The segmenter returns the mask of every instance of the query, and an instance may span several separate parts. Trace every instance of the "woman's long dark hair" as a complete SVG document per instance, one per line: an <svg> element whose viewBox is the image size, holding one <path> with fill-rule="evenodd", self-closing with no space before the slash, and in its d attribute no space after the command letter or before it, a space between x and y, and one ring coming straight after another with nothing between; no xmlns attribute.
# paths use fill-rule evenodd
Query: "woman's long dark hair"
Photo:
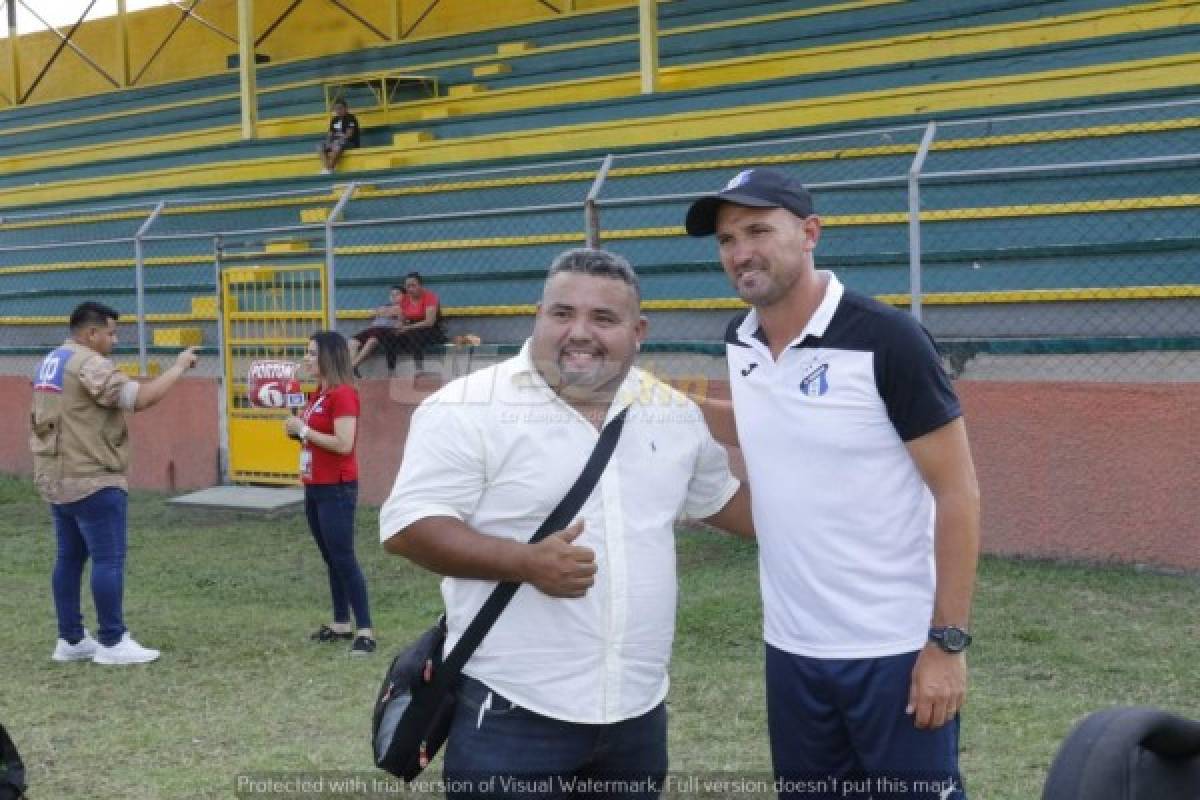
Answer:
<svg viewBox="0 0 1200 800"><path fill-rule="evenodd" d="M338 385L352 383L353 376L348 346L345 338L338 331L317 331L309 339L317 344L317 367L320 379L328 389Z"/></svg>

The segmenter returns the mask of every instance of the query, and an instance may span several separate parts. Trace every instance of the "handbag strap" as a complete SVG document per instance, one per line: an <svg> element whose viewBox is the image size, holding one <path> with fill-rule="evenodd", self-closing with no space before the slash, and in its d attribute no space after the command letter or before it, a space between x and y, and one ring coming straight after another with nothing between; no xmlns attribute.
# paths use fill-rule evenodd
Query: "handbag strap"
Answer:
<svg viewBox="0 0 1200 800"><path fill-rule="evenodd" d="M530 539L530 544L535 543L566 527L577 514L591 494L613 453L623 427L628 406L605 425L593 450L582 471L570 489ZM520 586L519 582L500 582L493 591L435 674L433 684L454 680L495 623Z"/></svg>

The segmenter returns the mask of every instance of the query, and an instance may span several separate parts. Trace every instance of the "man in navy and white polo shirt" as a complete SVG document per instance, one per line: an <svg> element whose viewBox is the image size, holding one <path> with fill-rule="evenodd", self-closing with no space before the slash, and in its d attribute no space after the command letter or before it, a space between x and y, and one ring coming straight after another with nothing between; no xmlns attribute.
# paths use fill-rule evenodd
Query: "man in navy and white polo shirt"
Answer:
<svg viewBox="0 0 1200 800"><path fill-rule="evenodd" d="M803 185L776 171L757 169L742 171L716 194L699 199L690 207L685 224L691 236L716 235L722 264L740 297L754 308L732 321L726 336L733 409L709 401L705 410L717 436L743 447L752 494L765 618L767 702L773 761L783 797L964 797L957 764L959 717L966 691L965 649L979 544L978 488L959 404L929 335L913 317L845 288L832 273L813 267L822 224Z"/></svg>

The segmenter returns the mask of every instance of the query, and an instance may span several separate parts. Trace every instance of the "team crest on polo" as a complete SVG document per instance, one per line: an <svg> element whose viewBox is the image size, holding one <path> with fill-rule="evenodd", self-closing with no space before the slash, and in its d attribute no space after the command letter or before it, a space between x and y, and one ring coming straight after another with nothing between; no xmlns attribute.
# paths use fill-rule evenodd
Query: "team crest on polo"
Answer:
<svg viewBox="0 0 1200 800"><path fill-rule="evenodd" d="M809 397L817 397L825 395L829 391L828 374L829 367L828 363L823 363L811 370L799 384L800 391L805 395Z"/></svg>

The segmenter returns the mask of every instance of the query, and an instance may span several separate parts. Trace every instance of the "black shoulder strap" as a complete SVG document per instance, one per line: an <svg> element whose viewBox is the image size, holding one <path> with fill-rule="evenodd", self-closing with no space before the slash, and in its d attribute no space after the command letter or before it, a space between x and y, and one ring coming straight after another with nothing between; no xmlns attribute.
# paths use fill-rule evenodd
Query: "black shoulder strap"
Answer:
<svg viewBox="0 0 1200 800"><path fill-rule="evenodd" d="M0 725L0 798L21 798L26 787L24 766L15 745L9 736L3 725Z"/></svg>
<svg viewBox="0 0 1200 800"><path fill-rule="evenodd" d="M589 458L577 480L531 538L529 543L535 543L566 527L576 515L591 494L613 453L623 427L628 406L605 425ZM456 681L459 673L515 594L521 584L512 582L502 582L497 585L435 675L433 683L437 684L446 681Z"/></svg>

